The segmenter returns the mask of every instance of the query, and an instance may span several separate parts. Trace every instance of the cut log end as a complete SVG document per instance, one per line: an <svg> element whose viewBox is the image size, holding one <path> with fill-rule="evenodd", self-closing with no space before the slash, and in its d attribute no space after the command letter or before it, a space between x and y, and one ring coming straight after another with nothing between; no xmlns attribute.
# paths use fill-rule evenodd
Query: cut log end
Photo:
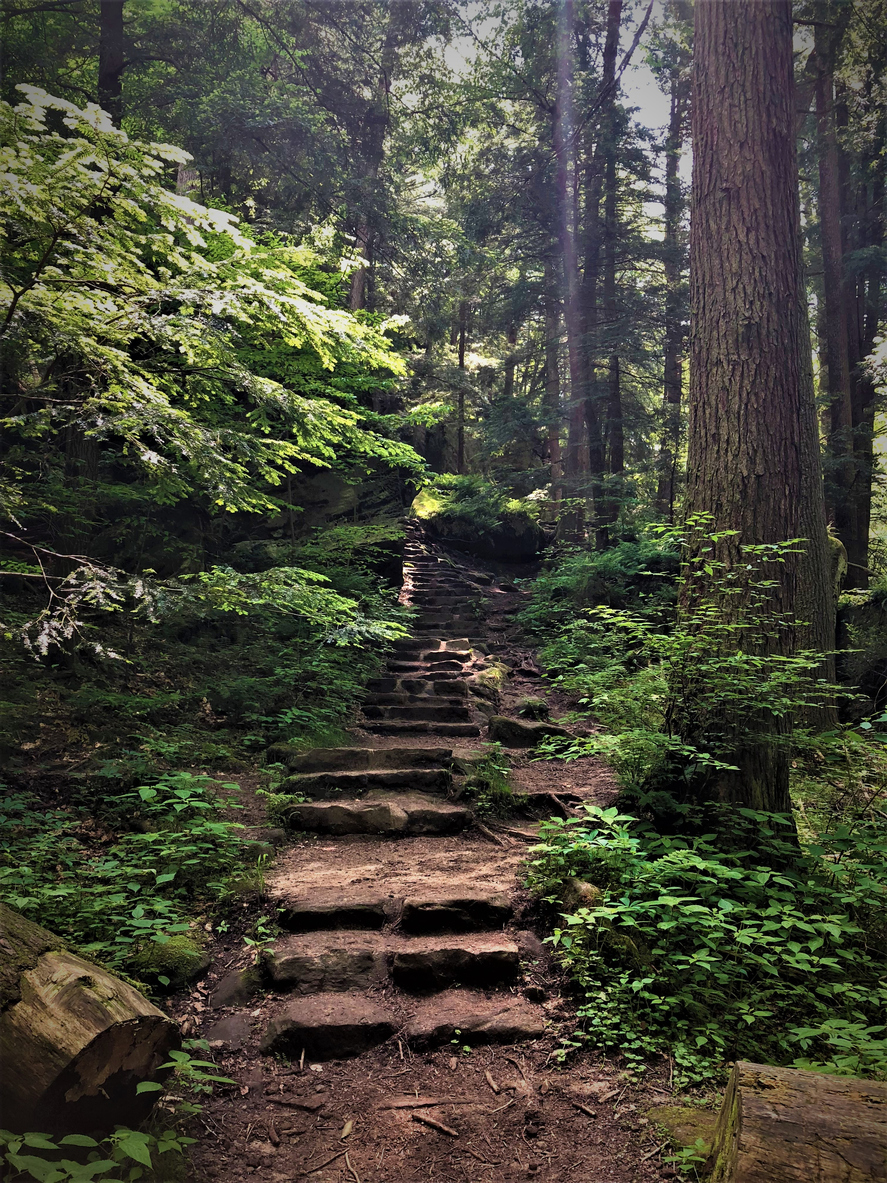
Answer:
<svg viewBox="0 0 887 1183"><path fill-rule="evenodd" d="M0 920L10 952L1 950L9 965L14 961L18 979L10 1004L0 1014L0 1061L5 1066L0 1078L0 1103L6 1128L54 1131L109 1129L116 1124L136 1124L148 1114L158 1093L137 1094L140 1081L158 1079L158 1069L179 1041L177 1026L133 987L102 968L61 948L61 941L0 905ZM27 940L17 942L16 934L27 932ZM15 924L5 922L12 914Z"/></svg>

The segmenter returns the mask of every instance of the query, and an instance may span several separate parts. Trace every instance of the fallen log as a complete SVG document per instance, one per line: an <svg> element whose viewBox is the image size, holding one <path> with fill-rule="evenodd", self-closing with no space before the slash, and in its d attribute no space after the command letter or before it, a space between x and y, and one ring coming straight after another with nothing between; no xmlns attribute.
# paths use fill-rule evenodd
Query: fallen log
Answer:
<svg viewBox="0 0 887 1183"><path fill-rule="evenodd" d="M887 1084L858 1079L763 1065L742 1061L733 1068L718 1121L709 1164L711 1168L710 1183L880 1183L887 1180Z"/></svg>
<svg viewBox="0 0 887 1183"><path fill-rule="evenodd" d="M179 1041L177 1026L133 987L102 968L71 953L60 938L0 903L0 1102L4 1127L18 1130L69 1131L113 1128L114 1124L135 1125L147 1116L158 1093L136 1094L139 1082L157 1078L157 1070Z"/></svg>

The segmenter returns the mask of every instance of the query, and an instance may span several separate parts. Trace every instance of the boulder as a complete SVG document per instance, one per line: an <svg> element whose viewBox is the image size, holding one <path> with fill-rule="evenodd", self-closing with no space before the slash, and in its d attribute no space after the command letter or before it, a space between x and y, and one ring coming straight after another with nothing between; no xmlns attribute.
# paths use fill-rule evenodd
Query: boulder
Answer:
<svg viewBox="0 0 887 1183"><path fill-rule="evenodd" d="M570 733L567 729L547 722L537 722L512 719L504 716L494 716L489 719L488 732L490 741L499 742L508 747L533 747L543 738L556 736L569 737Z"/></svg>

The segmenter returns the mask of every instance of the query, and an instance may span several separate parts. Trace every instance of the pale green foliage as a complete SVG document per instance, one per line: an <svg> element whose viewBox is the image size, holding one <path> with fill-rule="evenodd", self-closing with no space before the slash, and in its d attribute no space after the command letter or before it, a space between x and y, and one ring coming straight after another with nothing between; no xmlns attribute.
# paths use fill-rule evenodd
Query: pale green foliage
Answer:
<svg viewBox="0 0 887 1183"><path fill-rule="evenodd" d="M22 87L27 100L14 108L0 104L2 132L0 219L6 265L0 291L6 311L0 330L8 356L16 360L25 409L6 418L5 425L32 439L53 434L62 418L93 438L112 442L151 474L157 500L173 502L199 485L221 508L257 511L274 507L267 490L302 464L329 465L342 447L384 460L414 466L419 462L413 451L362 430L358 412L305 396L250 371L237 357L238 334L246 332L295 350L313 350L329 370L342 358L359 357L364 365L398 373L403 367L382 336L343 311L332 309L295 274L306 253L285 244L260 245L245 234L230 215L206 208L163 187L164 172L188 157L175 147L131 141L95 105L82 109L30 87Z"/></svg>

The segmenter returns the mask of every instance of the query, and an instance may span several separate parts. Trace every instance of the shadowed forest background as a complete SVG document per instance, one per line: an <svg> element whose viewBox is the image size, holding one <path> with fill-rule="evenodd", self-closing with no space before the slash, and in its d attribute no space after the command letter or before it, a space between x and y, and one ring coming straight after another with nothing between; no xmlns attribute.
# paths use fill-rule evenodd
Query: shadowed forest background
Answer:
<svg viewBox="0 0 887 1183"><path fill-rule="evenodd" d="M702 42L690 0L470 0L5 0L3 7L0 529L0 745L5 765L0 900L158 994L176 987L179 957L199 956L197 929L257 885L239 866L246 840L222 813L213 778L257 773L270 809L283 810L282 770L263 754L282 740L306 749L341 743L392 642L409 634L412 612L399 601L406 518L418 518L430 540L519 571L522 623L552 689L568 697L567 725L594 717L590 729L540 745L546 759L606 758L620 780L620 807L567 826L544 822L528 882L550 909L553 944L578 987L576 1047L601 1047L632 1068L666 1053L690 1085L713 1079L737 1057L883 1079L887 1073L883 902L887 883L887 486L884 475L887 373L887 5L881 0L800 0L792 7L793 79L730 81L712 22ZM611 894L600 906L626 941L600 944L586 904L564 921L563 882L579 875ZM717 146L743 125L754 145L730 171Z"/></svg>

